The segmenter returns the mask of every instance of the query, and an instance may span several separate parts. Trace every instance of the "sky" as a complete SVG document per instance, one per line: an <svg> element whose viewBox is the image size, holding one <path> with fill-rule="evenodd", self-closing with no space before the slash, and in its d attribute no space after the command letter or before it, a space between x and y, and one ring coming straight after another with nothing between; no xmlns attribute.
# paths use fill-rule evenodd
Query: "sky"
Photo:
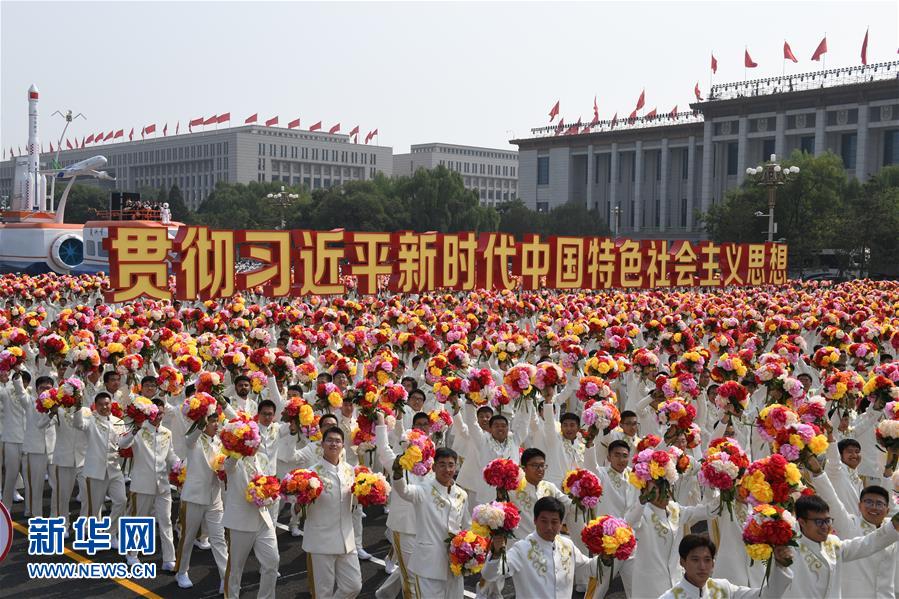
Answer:
<svg viewBox="0 0 899 599"><path fill-rule="evenodd" d="M343 133L358 125L363 133L378 128L380 145L393 147L394 153L408 152L410 144L436 142L515 149L508 140L530 136L530 129L547 125L549 110L558 99L565 122L591 119L595 95L601 119L630 114L642 89L646 91L646 109L657 107L660 113L688 107L697 81L703 94L709 90L711 52L719 61L715 84L742 80L744 47L759 66L748 71L748 79L780 75L785 38L800 62L786 65L786 73L811 72L823 65L808 60L826 33L828 68L861 64L860 48L869 27L868 63L899 60L899 1L794 2L757 0L750 2L327 2L16 2L0 1L0 148L25 145L27 138L27 90L33 82L40 89L41 141L57 141L65 122L51 112L69 109L88 116L71 124L67 135L80 138L92 133L156 124L158 136L167 122L170 135L179 120L183 132L189 119L230 112L235 127L256 112L261 121L278 115L281 127L299 116L302 130L321 119L325 130L339 122Z"/></svg>

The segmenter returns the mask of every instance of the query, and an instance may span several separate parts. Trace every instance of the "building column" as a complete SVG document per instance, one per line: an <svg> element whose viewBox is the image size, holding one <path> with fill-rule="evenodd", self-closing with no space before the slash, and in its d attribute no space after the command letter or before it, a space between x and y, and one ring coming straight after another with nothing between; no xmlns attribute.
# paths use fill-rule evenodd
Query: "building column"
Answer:
<svg viewBox="0 0 899 599"><path fill-rule="evenodd" d="M659 231L665 231L668 217L668 186L669 164L669 142L667 137L664 137L661 142L661 163L660 184L659 221Z"/></svg>
<svg viewBox="0 0 899 599"><path fill-rule="evenodd" d="M593 187L595 175L594 160L595 162L594 153L594 147L591 143L587 149L587 180L586 199L588 211L593 209Z"/></svg>
<svg viewBox="0 0 899 599"><path fill-rule="evenodd" d="M702 213L706 213L709 209L712 200L713 164L713 153L714 151L712 138L713 130L713 124L711 120L705 120L704 124L703 141L703 156L701 176L701 202L700 209Z"/></svg>
<svg viewBox="0 0 899 599"><path fill-rule="evenodd" d="M785 158L786 147L785 140L786 120L783 112L778 112L776 115L775 130L775 153L781 160Z"/></svg>
<svg viewBox="0 0 899 599"><path fill-rule="evenodd" d="M615 223L616 215L612 212L615 207L619 205L617 195L618 183L619 155L617 142L611 143L610 172L609 197L609 206L607 210L607 214L609 218L609 227L613 232L615 229Z"/></svg>
<svg viewBox="0 0 899 599"><path fill-rule="evenodd" d="M635 144L634 172L633 211L633 231L639 231L641 227L643 202L642 195L643 163L643 158L642 141L638 140Z"/></svg>
<svg viewBox="0 0 899 599"><path fill-rule="evenodd" d="M816 108L815 127L814 152L815 156L820 156L826 151L825 144L825 121L826 113L823 107Z"/></svg>
<svg viewBox="0 0 899 599"><path fill-rule="evenodd" d="M857 143L855 176L862 184L867 178L869 173L867 165L867 146L869 111L869 107L867 103L858 105L857 134Z"/></svg>
<svg viewBox="0 0 899 599"><path fill-rule="evenodd" d="M686 230L691 231L693 227L694 193L694 182L696 147L695 136L689 136L688 143L687 162L688 160L686 200L687 207L686 222Z"/></svg>
<svg viewBox="0 0 899 599"><path fill-rule="evenodd" d="M738 145L737 158L738 163L737 168L737 186L741 185L745 177L745 171L747 167L748 135L748 118L742 115L739 119Z"/></svg>

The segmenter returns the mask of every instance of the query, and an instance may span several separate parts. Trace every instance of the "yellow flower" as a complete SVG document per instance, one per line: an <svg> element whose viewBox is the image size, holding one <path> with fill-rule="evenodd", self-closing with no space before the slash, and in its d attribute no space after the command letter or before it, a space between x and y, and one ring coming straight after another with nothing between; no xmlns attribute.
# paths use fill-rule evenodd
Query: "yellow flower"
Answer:
<svg viewBox="0 0 899 599"><path fill-rule="evenodd" d="M682 334L678 332L679 333L675 333L672 338L674 342L678 342L679 343L682 339Z"/></svg>
<svg viewBox="0 0 899 599"><path fill-rule="evenodd" d="M638 489L643 489L645 485L645 482L637 476L634 472L629 472L628 479L631 484Z"/></svg>
<svg viewBox="0 0 899 599"><path fill-rule="evenodd" d="M801 478L801 474L797 466L792 463L788 463L785 468L785 477L787 481L790 485L796 485L800 482Z"/></svg>
<svg viewBox="0 0 899 599"><path fill-rule="evenodd" d="M812 438L809 444L809 448L814 454L819 455L825 453L829 445L827 438L823 435L818 434Z"/></svg>
<svg viewBox="0 0 899 599"><path fill-rule="evenodd" d="M665 477L665 468L661 466L654 461L650 461L650 474L653 479L657 479Z"/></svg>
<svg viewBox="0 0 899 599"><path fill-rule="evenodd" d="M411 471L415 464L422 460L422 453L420 448L414 445L407 448L399 460L400 464L404 470Z"/></svg>
<svg viewBox="0 0 899 599"><path fill-rule="evenodd" d="M800 436L796 434L789 435L789 443L797 448L801 451L805 446L805 445Z"/></svg>
<svg viewBox="0 0 899 599"><path fill-rule="evenodd" d="M377 373L377 380L379 385L383 385L387 383L390 379L389 375L383 370L379 370Z"/></svg>
<svg viewBox="0 0 899 599"><path fill-rule="evenodd" d="M314 420L314 412L312 406L305 404L300 407L299 414L300 425L306 426L310 425Z"/></svg>
<svg viewBox="0 0 899 599"><path fill-rule="evenodd" d="M767 504L759 505L759 512L766 516L773 516L777 514L776 509L772 506Z"/></svg>
<svg viewBox="0 0 899 599"><path fill-rule="evenodd" d="M330 393L327 398L330 406L336 408L340 408L343 404L343 398L340 393L335 391Z"/></svg>
<svg viewBox="0 0 899 599"><path fill-rule="evenodd" d="M603 548L603 552L608 555L614 554L617 550L620 544L618 540L615 536L603 535L602 540Z"/></svg>
<svg viewBox="0 0 899 599"><path fill-rule="evenodd" d="M769 560L773 552L773 550L771 546L767 544L753 544L745 546L747 553L752 560L759 561Z"/></svg>
<svg viewBox="0 0 899 599"><path fill-rule="evenodd" d="M491 532L489 528L481 524L476 522L472 522L471 531L480 536L488 537Z"/></svg>

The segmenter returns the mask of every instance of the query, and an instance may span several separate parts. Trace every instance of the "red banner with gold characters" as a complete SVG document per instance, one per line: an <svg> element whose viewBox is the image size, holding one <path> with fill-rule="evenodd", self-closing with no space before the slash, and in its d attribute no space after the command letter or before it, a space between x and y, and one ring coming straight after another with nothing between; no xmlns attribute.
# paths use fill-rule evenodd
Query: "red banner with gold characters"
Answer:
<svg viewBox="0 0 899 599"><path fill-rule="evenodd" d="M200 226L182 226L173 240L161 227L113 227L103 245L109 251L111 288L105 295L109 302L129 301L141 297L190 300L228 297L239 291L259 288L268 297L344 294L349 280L355 280L355 290L364 295L386 290L398 293L419 293L440 289L468 291L478 288L501 290L551 288L555 289L660 288L684 286L713 287L786 283L787 273L787 245L770 243L745 244L590 237L548 237L527 234L520 242L508 233L454 233L309 231L214 230ZM234 270L237 259L251 259L257 266L245 273ZM176 278L174 294L169 285L170 273Z"/></svg>

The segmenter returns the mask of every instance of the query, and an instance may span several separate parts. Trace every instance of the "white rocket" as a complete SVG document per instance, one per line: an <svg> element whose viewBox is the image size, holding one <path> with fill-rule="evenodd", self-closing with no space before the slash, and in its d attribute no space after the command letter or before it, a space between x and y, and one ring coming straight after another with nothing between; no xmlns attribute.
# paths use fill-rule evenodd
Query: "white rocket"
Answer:
<svg viewBox="0 0 899 599"><path fill-rule="evenodd" d="M42 211L47 209L46 186L46 177L40 171L40 145L38 131L38 110L39 92L33 83L28 91L29 121L28 141L27 145L28 153L24 160L17 159L14 192L12 206L13 210L29 211L38 210Z"/></svg>

